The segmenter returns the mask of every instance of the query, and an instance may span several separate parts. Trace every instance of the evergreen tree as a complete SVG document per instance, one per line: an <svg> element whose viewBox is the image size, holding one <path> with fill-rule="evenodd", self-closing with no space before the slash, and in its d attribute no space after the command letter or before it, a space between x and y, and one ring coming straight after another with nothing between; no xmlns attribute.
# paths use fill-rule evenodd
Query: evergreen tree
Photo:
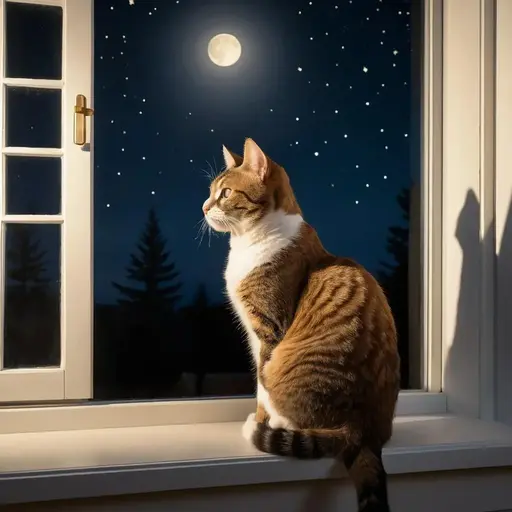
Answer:
<svg viewBox="0 0 512 512"><path fill-rule="evenodd" d="M397 273L403 275L407 278L409 254L409 234L410 212L410 188L403 188L396 198L402 214L402 218L405 223L401 226L391 226L388 231L386 250L392 258L393 262L381 262L382 269L379 273L380 282L384 286L396 284Z"/></svg>
<svg viewBox="0 0 512 512"><path fill-rule="evenodd" d="M392 310L396 325L398 337L398 347L401 358L401 387L406 388L409 384L409 365L408 361L409 353L409 236L410 214L410 188L405 188L397 195L397 201L402 213L403 224L399 226L393 226L389 227L386 250L393 260L389 263L381 262L382 270L378 273L379 281L386 293Z"/></svg>
<svg viewBox="0 0 512 512"><path fill-rule="evenodd" d="M49 279L44 276L47 271L44 260L46 256L46 251L40 248L40 240L34 239L33 235L30 230L30 225L14 224L8 227L12 234L8 244L6 257L7 261L7 279L20 289L25 292L31 289L41 288L49 283Z"/></svg>
<svg viewBox="0 0 512 512"><path fill-rule="evenodd" d="M137 245L138 253L130 254L130 263L127 269L127 279L138 284L140 286L126 286L115 282L111 283L120 293L122 297L118 301L120 305L132 308L144 315L149 314L153 316L160 313L173 313L180 298L179 291L181 287L181 283L177 281L179 274L173 262L169 261L169 253L166 249L166 241L162 234L158 217L152 207L149 212L148 219L144 230Z"/></svg>

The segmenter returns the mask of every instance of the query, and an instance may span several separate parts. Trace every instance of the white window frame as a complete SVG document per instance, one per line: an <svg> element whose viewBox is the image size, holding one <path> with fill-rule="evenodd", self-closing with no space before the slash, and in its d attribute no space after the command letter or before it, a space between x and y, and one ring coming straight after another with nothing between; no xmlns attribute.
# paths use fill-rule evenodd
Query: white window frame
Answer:
<svg viewBox="0 0 512 512"><path fill-rule="evenodd" d="M494 315L495 278L494 239L483 234L494 226L494 142L495 0L424 0L423 114L422 253L423 312L422 323L424 346L422 365L422 379L425 391L401 391L396 414L429 414L449 412L494 420L495 374ZM241 421L255 408L255 400L251 398L217 399L73 404L73 405L3 407L0 411L0 433L40 430L57 430ZM475 226L469 226L469 236L463 255L455 233L468 191L472 191L481 205ZM470 274L464 277L469 286L461 287L463 256L474 255ZM88 267L90 252L80 260ZM92 0L81 0L81 5L92 5ZM89 295L92 304L92 280ZM88 393L75 398L89 398Z"/></svg>
<svg viewBox="0 0 512 512"><path fill-rule="evenodd" d="M5 233L5 222L31 224L57 224L61 226L61 316L60 320L61 366L56 368L41 368L0 370L0 402L48 401L81 399L92 395L92 310L91 203L91 153L73 143L73 116L76 94L84 94L90 99L92 88L91 68L82 64L90 59L92 26L91 11L87 2L70 2L66 0L14 0L18 3L63 7L63 39L62 80L43 80L19 78L4 78L4 59L0 59L0 85L4 91L7 86L34 87L45 89L60 89L62 93L62 135L61 148L6 147L6 131L2 129L0 176L4 176L4 163L7 156L60 157L62 170L62 213L58 215L4 215L4 197L0 197L0 250L2 250ZM3 91L0 97L0 119L4 127L6 122L4 99L5 95ZM0 27L4 26L4 5L3 0L0 4ZM5 271L0 269L0 303L4 292L1 281ZM1 28L0 55L4 54L4 34ZM3 306L0 310L0 332L3 332Z"/></svg>
<svg viewBox="0 0 512 512"><path fill-rule="evenodd" d="M496 263L496 321L495 377L496 395L494 403L496 419L512 426L512 342L512 239L511 227L512 217L512 99L512 3L506 0L496 0L496 126L496 181L495 188L496 210L496 252L499 256Z"/></svg>

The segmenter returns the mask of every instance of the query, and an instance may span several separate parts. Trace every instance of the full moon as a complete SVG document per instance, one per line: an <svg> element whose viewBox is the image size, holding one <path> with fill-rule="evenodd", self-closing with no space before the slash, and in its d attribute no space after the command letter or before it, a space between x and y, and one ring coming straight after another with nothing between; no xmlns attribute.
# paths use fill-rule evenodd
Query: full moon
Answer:
<svg viewBox="0 0 512 512"><path fill-rule="evenodd" d="M238 39L234 36L230 34L218 34L211 39L208 45L208 55L212 62L218 66L225 67L234 65L240 58L242 51L241 45Z"/></svg>

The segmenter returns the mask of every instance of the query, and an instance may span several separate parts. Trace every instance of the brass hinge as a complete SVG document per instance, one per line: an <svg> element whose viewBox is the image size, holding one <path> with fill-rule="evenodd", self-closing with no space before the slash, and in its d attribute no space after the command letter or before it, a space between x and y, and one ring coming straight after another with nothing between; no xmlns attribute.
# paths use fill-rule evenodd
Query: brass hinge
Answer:
<svg viewBox="0 0 512 512"><path fill-rule="evenodd" d="M87 107L87 100L85 96L81 94L76 95L76 100L74 108L74 143L81 146L86 143L86 117L94 115L94 109Z"/></svg>

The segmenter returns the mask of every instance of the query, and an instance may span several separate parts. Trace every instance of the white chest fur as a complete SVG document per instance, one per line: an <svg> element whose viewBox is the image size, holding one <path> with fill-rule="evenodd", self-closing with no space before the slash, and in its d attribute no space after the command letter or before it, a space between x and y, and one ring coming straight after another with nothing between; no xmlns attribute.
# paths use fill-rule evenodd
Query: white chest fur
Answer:
<svg viewBox="0 0 512 512"><path fill-rule="evenodd" d="M250 320L244 307L237 295L237 290L240 284L253 270L262 265L273 260L278 253L289 245L299 233L303 220L299 214L287 215L283 212L277 211L268 215L251 231L239 236L231 238L231 247L225 272L225 278L228 295L235 310L248 335L248 339L255 364L259 366L260 341L252 328Z"/></svg>

